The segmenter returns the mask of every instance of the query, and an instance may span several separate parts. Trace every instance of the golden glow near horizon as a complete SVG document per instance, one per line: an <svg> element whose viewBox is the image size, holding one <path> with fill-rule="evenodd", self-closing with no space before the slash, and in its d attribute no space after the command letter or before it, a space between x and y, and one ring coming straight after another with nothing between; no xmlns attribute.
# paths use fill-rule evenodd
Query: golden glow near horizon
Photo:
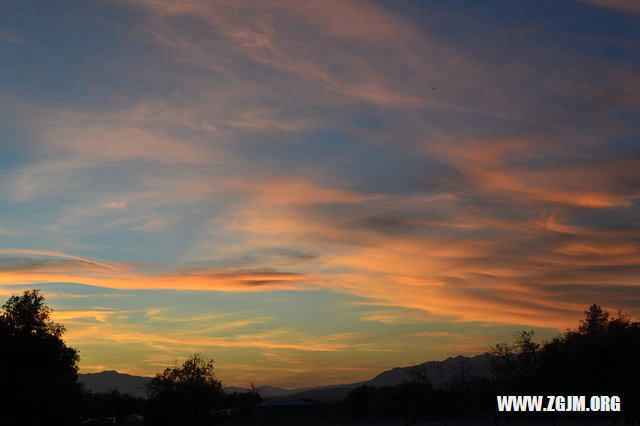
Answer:
<svg viewBox="0 0 640 426"><path fill-rule="evenodd" d="M634 2L579 1L471 2L404 2L389 4L355 1L240 3L204 0L130 0L121 2L72 2L64 8L51 3L3 5L0 52L8 64L0 70L2 125L0 129L0 295L5 298L28 288L42 288L56 320L67 326L66 341L80 350L82 372L107 370L150 375L198 350L214 357L221 379L228 385L266 384L294 387L366 380L384 369L456 355L480 353L518 330L534 328L542 339L574 325L591 302L638 315L640 306L640 74L640 11Z"/></svg>

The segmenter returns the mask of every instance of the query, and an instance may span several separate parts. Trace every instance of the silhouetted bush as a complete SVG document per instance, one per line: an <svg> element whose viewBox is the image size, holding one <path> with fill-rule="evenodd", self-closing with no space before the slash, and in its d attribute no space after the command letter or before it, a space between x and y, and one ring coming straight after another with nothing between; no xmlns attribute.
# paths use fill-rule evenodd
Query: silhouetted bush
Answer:
<svg viewBox="0 0 640 426"><path fill-rule="evenodd" d="M181 365L166 368L162 373L158 373L147 385L146 389L149 399L150 416L156 424L171 424L186 423L195 424L206 421L210 411L220 406L222 399L222 383L215 378L214 367L214 361L206 358L199 354L194 354Z"/></svg>
<svg viewBox="0 0 640 426"><path fill-rule="evenodd" d="M124 393L124 394L115 389L108 392L101 392L83 391L82 396L82 407L81 412L82 418L98 418L112 417L121 418L130 414L140 414L147 418L147 400Z"/></svg>
<svg viewBox="0 0 640 426"><path fill-rule="evenodd" d="M263 401L263 399L260 395L257 388L251 383L251 390L244 392L235 392L223 395L222 402L222 406L226 409L237 410L238 416L244 419L248 419L253 418L255 405Z"/></svg>

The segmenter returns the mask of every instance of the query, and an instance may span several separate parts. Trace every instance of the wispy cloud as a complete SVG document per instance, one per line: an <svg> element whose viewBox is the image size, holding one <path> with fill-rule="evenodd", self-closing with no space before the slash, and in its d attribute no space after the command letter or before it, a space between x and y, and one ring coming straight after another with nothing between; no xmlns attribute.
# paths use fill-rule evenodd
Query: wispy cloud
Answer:
<svg viewBox="0 0 640 426"><path fill-rule="evenodd" d="M0 30L0 42L11 43L21 44L25 44L27 42L21 38L15 35Z"/></svg>
<svg viewBox="0 0 640 426"><path fill-rule="evenodd" d="M600 7L607 8L624 12L629 12L633 13L640 14L640 6L637 1L631 0L578 0L580 1Z"/></svg>
<svg viewBox="0 0 640 426"><path fill-rule="evenodd" d="M640 268L640 165L637 138L640 113L635 2L590 0L554 3L553 14L524 1L519 12L497 22L489 4L465 8L449 2L383 4L355 1L248 3L196 0L132 0L103 5L129 17L126 25L86 8L81 40L62 65L52 59L37 78L26 72L33 58L47 55L76 45L60 38L54 10L34 36L18 31L33 14L25 13L0 36L19 60L9 65L1 109L7 125L0 154L0 232L5 248L0 250L0 289L70 282L127 291L210 292L264 297L289 292L313 298L317 290L361 299L379 308L347 315L364 329L378 327L411 334L436 319L477 328L517 326L563 328L572 325L591 302L639 313L638 273ZM255 310L251 319L209 316L175 319L187 328L164 335L165 318L178 317L167 300L132 314L132 324L148 321L159 327L140 330L119 325L109 331L112 340L132 348L155 342L135 357L161 362L180 348L200 345L246 355L256 348L269 354L260 368L275 372L274 359L301 359L290 351L340 353L347 349L367 351L367 338L348 336L338 323L320 344L279 323L278 313ZM90 299L59 293L63 319L103 328L118 316L82 305ZM483 337L458 339L439 328L432 334L415 334L439 346L438 353L476 348ZM72 329L73 338L86 343L93 329ZM290 379L300 381L311 370L301 367ZM269 334L259 327L268 325L287 332ZM7 34L21 34L25 45L13 42ZM233 361L245 366L241 377L249 377L249 361ZM65 37L78 37L72 20ZM405 355L414 345L398 342ZM106 364L91 354L93 367ZM132 372L135 362L118 364Z"/></svg>

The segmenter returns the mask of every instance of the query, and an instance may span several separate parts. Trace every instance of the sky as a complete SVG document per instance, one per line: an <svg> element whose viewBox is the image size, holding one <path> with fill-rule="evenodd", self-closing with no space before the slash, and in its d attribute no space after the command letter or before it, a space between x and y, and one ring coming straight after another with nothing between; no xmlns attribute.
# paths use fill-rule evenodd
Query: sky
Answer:
<svg viewBox="0 0 640 426"><path fill-rule="evenodd" d="M386 369L454 356L479 354L520 330L535 329L538 339L547 339L576 324L590 303L640 316L640 5L633 0L563 0L321 1L107 0L85 1L9 0L0 4L0 298L32 288L41 289L57 320L66 326L65 341L79 350L81 373L108 370L150 376L197 351L215 359L218 377L227 385L268 384L287 388L363 381Z"/></svg>

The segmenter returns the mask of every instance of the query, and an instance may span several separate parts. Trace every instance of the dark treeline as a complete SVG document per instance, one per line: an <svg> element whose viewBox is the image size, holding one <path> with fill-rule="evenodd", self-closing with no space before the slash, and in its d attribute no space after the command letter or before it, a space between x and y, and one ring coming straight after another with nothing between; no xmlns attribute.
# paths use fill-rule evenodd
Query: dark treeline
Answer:
<svg viewBox="0 0 640 426"><path fill-rule="evenodd" d="M460 356L447 374L433 370L435 362L412 366L412 379L392 387L361 386L353 390L342 400L333 404L316 404L312 409L306 406L283 409L279 413L302 413L318 418L343 420L402 419L407 423L423 419L451 419L498 418L496 395L614 395L621 397L622 412L608 415L620 417L635 423L640 400L640 323L622 313L612 316L597 305L591 305L576 329L568 330L549 341L535 343L533 331L522 331L513 340L493 345L489 377L473 377L466 358ZM77 379L79 357L75 349L67 347L62 339L64 327L49 320L51 311L37 289L9 298L0 311L0 368L2 424L93 424L103 424L111 421L137 423L143 418L145 424L204 424L261 422L266 418L257 405L263 400L255 387L244 393L224 394L222 384L215 376L213 360L198 354L157 374L146 387L147 398L139 398L117 392L95 393L82 388ZM562 413L562 419L585 417L585 413ZM553 415L536 413L528 416L540 419ZM590 418L606 415L589 413Z"/></svg>
<svg viewBox="0 0 640 426"><path fill-rule="evenodd" d="M148 416L148 411L147 407L148 403L146 399L122 393L117 390L99 393L88 390L83 390L79 405L80 409L80 418L84 420L88 419L121 418L125 417L131 414L138 414L144 418Z"/></svg>
<svg viewBox="0 0 640 426"><path fill-rule="evenodd" d="M491 377L471 377L462 357L453 372L447 376L431 371L429 363L413 367L414 380L397 386L380 388L365 386L357 388L335 406L337 414L355 419L378 418L461 418L488 417L497 415L496 395L586 395L587 408L592 395L620 396L622 409L620 413L548 413L544 415L566 419L580 417L589 418L611 416L623 417L635 424L640 405L640 323L620 312L613 317L599 306L594 304L585 311L585 317L574 330L568 330L549 341L535 343L533 331L522 331L511 341L497 344L491 348ZM541 413L529 413L529 418L542 418Z"/></svg>

